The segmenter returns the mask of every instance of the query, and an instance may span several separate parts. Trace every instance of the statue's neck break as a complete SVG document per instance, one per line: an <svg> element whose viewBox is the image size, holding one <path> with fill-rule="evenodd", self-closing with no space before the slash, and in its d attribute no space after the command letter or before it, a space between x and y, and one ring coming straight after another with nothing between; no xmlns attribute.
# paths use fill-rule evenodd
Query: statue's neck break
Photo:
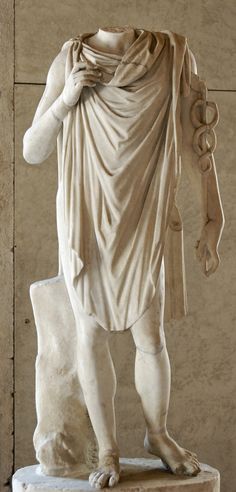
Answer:
<svg viewBox="0 0 236 492"><path fill-rule="evenodd" d="M104 29L100 28L93 36L86 38L86 43L92 47L106 51L106 50L113 51L118 54L122 54L126 51L136 38L134 28L132 28L121 30L121 28L109 28Z"/></svg>

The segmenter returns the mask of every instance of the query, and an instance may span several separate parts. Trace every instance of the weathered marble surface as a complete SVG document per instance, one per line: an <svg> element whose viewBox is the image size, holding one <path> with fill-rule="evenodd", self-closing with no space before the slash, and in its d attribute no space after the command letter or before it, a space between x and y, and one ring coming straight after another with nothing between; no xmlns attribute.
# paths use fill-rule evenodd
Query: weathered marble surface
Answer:
<svg viewBox="0 0 236 492"><path fill-rule="evenodd" d="M13 294L13 255L14 251L13 244L13 204L14 200L13 179L14 170L13 165L14 156L13 137L14 132L13 93L14 59L13 34L13 0L1 2L0 15L0 88L0 225L0 262L1 290L0 327L0 439L1 446L0 473L0 491L9 489L13 460L13 363Z"/></svg>
<svg viewBox="0 0 236 492"><path fill-rule="evenodd" d="M36 425L34 384L35 380L36 332L29 294L30 284L41 279L52 277L57 274L57 242L55 218L55 202L57 165L55 152L46 162L39 166L31 166L25 162L22 156L22 139L24 131L29 125L42 91L42 87L26 86L18 86L16 90L16 112L17 116L16 127L16 233L17 241L16 270L16 293L16 385L17 389L16 400L16 468L35 461L35 455L32 440L32 436ZM120 434L119 443L126 454L131 452L140 456L144 455L142 444L144 429L141 406L133 385L134 347L130 333L122 333L120 337L111 336L112 351L117 371L118 387L116 400L117 404L117 423ZM134 429L129 425L133 418ZM122 358L118 355L123 351Z"/></svg>
<svg viewBox="0 0 236 492"><path fill-rule="evenodd" d="M200 461L206 461L220 470L222 477L222 492L234 492L234 469L236 450L236 420L235 403L232 397L236 389L236 370L235 365L236 333L234 329L236 284L235 279L235 246L236 228L234 211L235 175L235 141L234 137L235 117L234 107L236 94L210 93L219 105L221 118L217 132L219 143L215 156L226 219L226 224L220 249L222 264L215 276L207 280L203 277L193 256L197 230L196 202L192 193L185 194L184 211L186 263L190 312L186 319L166 326L167 341L172 365L172 388L168 427L181 444L198 452ZM32 437L36 422L34 410L34 365L36 353L36 335L30 303L28 288L33 281L54 276L57 272L57 249L55 223L56 155L40 166L31 167L22 160L22 136L29 123L43 87L21 86L16 90L17 135L16 190L16 231L17 239L16 276L17 288L16 381L16 468L35 462ZM129 332L111 336L112 351L118 375L117 410L117 421L122 455L144 456L142 441L144 430L141 407L133 385L133 370L134 348ZM120 359L121 346L126 347L125 355ZM54 252L52 257L48 251Z"/></svg>
<svg viewBox="0 0 236 492"><path fill-rule="evenodd" d="M129 2L112 0L90 0L89 4L84 0L70 0L66 2L60 2L60 9L57 0L44 0L33 2L29 0L16 0L16 80L22 82L44 82L51 61L64 41L80 32L95 32L99 26L130 23L138 27L156 30L169 29L186 35L199 65L200 75L207 80L211 88L220 89L236 89L235 17L236 13L236 4L234 0L210 0L198 2L194 0L179 0L173 4L173 0L150 0L146 2L131 0Z"/></svg>
<svg viewBox="0 0 236 492"><path fill-rule="evenodd" d="M205 464L201 463L201 472L195 477L177 477L166 471L163 466L161 460L151 460L120 458L122 470L120 483L115 488L116 492L127 491L150 491L177 492L220 492L220 479L219 472L215 469ZM24 492L28 489L32 492L55 492L59 491L66 492L83 492L96 489L91 489L85 475L78 479L67 479L41 476L39 466L31 466L18 470L13 477L13 492Z"/></svg>

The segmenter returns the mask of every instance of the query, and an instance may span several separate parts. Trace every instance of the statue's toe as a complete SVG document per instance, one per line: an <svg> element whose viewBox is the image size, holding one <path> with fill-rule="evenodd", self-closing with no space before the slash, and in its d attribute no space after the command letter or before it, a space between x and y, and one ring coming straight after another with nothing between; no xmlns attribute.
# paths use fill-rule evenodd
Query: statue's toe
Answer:
<svg viewBox="0 0 236 492"><path fill-rule="evenodd" d="M196 458L197 458L197 454L187 449L185 449L185 453L190 456L192 456Z"/></svg>
<svg viewBox="0 0 236 492"><path fill-rule="evenodd" d="M198 461L194 458L189 460L188 460L177 466L174 472L176 475L180 475L195 476L201 471L200 465Z"/></svg>
<svg viewBox="0 0 236 492"><path fill-rule="evenodd" d="M106 472L101 470L93 472L92 472L89 477L89 482L92 487L95 488L113 487L118 483L119 479L119 475L117 472L113 471Z"/></svg>
<svg viewBox="0 0 236 492"><path fill-rule="evenodd" d="M110 486L108 487L114 487L119 481L119 474L115 472L113 472L110 477L108 485Z"/></svg>
<svg viewBox="0 0 236 492"><path fill-rule="evenodd" d="M109 477L110 479L110 474L108 473L101 473L101 474L97 480L96 483L96 488L103 488L108 485Z"/></svg>
<svg viewBox="0 0 236 492"><path fill-rule="evenodd" d="M92 472L89 476L89 482L92 487L95 487L96 480L98 479L101 474L101 472L99 471L94 471L96 472Z"/></svg>

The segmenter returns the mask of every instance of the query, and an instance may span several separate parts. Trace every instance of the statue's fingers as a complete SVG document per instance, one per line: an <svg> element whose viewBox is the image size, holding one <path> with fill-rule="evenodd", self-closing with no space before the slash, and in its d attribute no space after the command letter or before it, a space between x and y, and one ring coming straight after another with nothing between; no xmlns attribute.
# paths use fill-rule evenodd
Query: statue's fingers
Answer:
<svg viewBox="0 0 236 492"><path fill-rule="evenodd" d="M84 72L83 74L74 74L73 77L74 83L76 83L85 82L86 80L95 81L99 82L101 79L101 74L97 74Z"/></svg>
<svg viewBox="0 0 236 492"><path fill-rule="evenodd" d="M203 253L201 257L201 264L202 272L205 274L203 275L207 275L207 253L206 248L205 248Z"/></svg>
<svg viewBox="0 0 236 492"><path fill-rule="evenodd" d="M198 260L201 261L204 254L205 254L206 246L205 241L201 239L199 242L198 246L196 250L196 255Z"/></svg>
<svg viewBox="0 0 236 492"><path fill-rule="evenodd" d="M98 71L100 70L99 67L94 64L90 62L86 62L80 61L74 64L72 71L72 73L75 73L81 70L89 70Z"/></svg>
<svg viewBox="0 0 236 492"><path fill-rule="evenodd" d="M209 269L207 271L206 275L209 276L214 273L217 269L219 265L220 261L220 259L218 254L217 252L213 255L215 256L211 256L211 265Z"/></svg>
<svg viewBox="0 0 236 492"><path fill-rule="evenodd" d="M101 76L102 74L100 70L96 69L89 68L88 70L84 71L80 71L76 72L73 74L73 78L84 77L82 76L87 77L91 76L98 77L99 75Z"/></svg>
<svg viewBox="0 0 236 492"><path fill-rule="evenodd" d="M85 62L79 61L81 62L75 62L71 71L73 73L74 73L81 69L86 68L86 66L87 66Z"/></svg>

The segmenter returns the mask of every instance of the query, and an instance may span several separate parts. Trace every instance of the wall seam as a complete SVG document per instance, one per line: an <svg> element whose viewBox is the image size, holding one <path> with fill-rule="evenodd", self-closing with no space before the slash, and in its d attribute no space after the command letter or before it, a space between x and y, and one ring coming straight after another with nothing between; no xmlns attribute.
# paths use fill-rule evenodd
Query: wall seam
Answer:
<svg viewBox="0 0 236 492"><path fill-rule="evenodd" d="M16 49L15 42L16 33L15 26L16 28L15 17L15 0L13 0L13 61L13 79L14 83L13 92L13 150L13 461L12 465L13 473L15 472L15 350L16 346L15 339L15 330L16 326L15 319L15 295L16 291L15 286L15 251L16 247L15 242L15 189L15 142L16 140L15 135L16 131L15 127L16 123L15 118L15 75L16 71L15 60Z"/></svg>
<svg viewBox="0 0 236 492"><path fill-rule="evenodd" d="M15 82L14 86L21 85L39 86L46 86L46 84L41 82ZM232 93L236 92L236 89L221 89L208 88L208 91L211 92L234 92Z"/></svg>

